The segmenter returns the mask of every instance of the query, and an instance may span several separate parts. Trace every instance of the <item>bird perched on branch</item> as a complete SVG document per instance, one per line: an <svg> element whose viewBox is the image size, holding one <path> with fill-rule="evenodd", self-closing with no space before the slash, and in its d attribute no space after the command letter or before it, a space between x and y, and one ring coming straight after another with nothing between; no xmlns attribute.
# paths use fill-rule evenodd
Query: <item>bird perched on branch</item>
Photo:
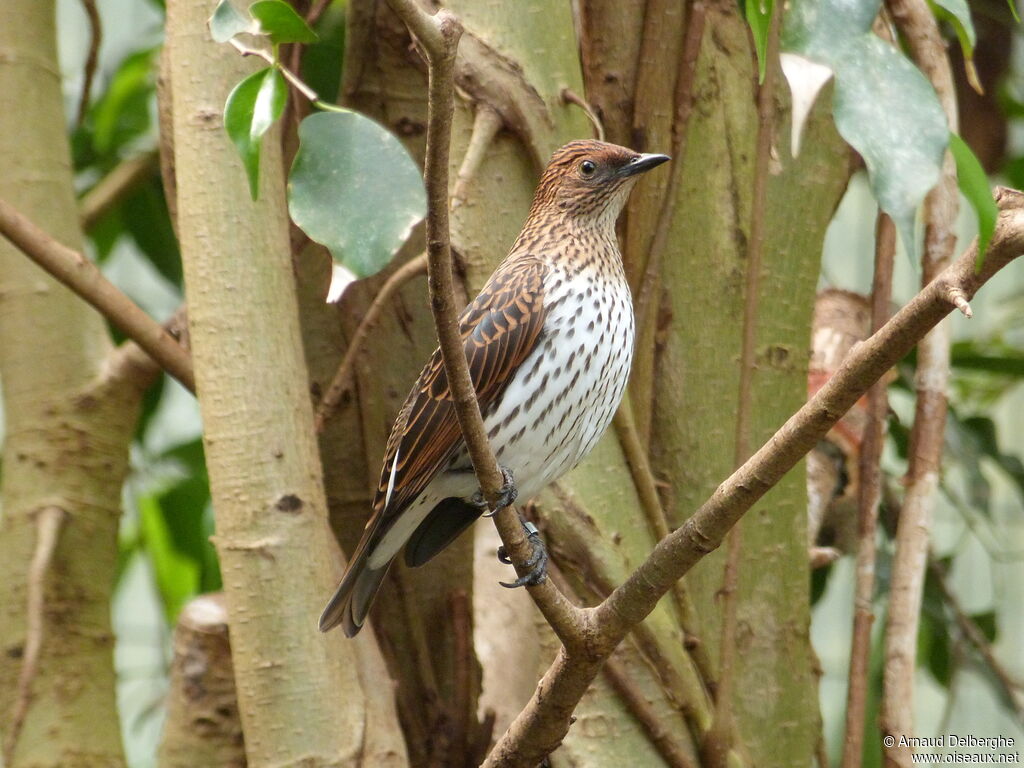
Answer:
<svg viewBox="0 0 1024 768"><path fill-rule="evenodd" d="M627 384L634 344L633 308L615 233L615 223L638 176L668 160L666 155L641 153L599 141L573 141L555 152L540 180L527 221L509 253L459 319L465 352L492 449L506 476L506 501L530 497L579 463L592 449L612 418ZM487 511L457 422L439 349L424 368L398 416L390 436L371 517L341 583L319 620L322 632L341 624L350 638L359 631L393 559L404 546L407 566L425 564ZM535 528L525 524L535 548L530 572L507 587L541 582L547 557Z"/></svg>

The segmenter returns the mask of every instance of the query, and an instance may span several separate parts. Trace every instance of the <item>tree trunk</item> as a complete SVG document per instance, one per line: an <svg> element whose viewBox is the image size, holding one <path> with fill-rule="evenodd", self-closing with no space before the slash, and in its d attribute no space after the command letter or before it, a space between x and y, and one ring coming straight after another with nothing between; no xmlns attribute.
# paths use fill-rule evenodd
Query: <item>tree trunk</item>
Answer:
<svg viewBox="0 0 1024 768"><path fill-rule="evenodd" d="M182 608L174 634L167 710L159 756L159 768L191 768L195 766L221 766L225 768L246 768L244 738L238 713L229 637L227 612L223 593L212 593L193 599Z"/></svg>
<svg viewBox="0 0 1024 768"><path fill-rule="evenodd" d="M736 457L744 305L755 298L745 291L757 148L756 65L748 29L733 5L709 7L696 74L695 108L689 120L683 179L676 197L670 239L663 258L657 334L663 342L653 369L654 415L651 438L656 471L671 484L666 494L673 523L678 525L731 473ZM743 520L733 661L730 703L739 742L748 749L752 766L810 766L820 730L809 630L808 564L806 550L806 488L802 472L791 473ZM824 232L849 176L843 146L821 105L807 127L799 159L789 157L788 90L776 77L775 117L764 218L763 268L751 284L758 291L748 447L760 446L806 398L809 331ZM705 558L687 577L700 619L699 635L716 657L720 655L724 551ZM767 721L785 726L765 728Z"/></svg>
<svg viewBox="0 0 1024 768"><path fill-rule="evenodd" d="M227 94L255 65L211 40L205 26L214 4L205 0L180 0L168 4L168 37L178 198L178 219L188 301L191 336L217 530L216 538L228 607L237 691L249 763L254 765L293 764L320 766L404 764L404 747L392 716L367 722L367 710L390 698L389 688L362 680L358 644L316 631L316 615L340 572L332 550L302 347L284 201L284 185L278 133L264 138L258 202L251 201L241 164L224 132L220 116ZM358 642L373 647L369 634ZM378 753L363 755L370 744Z"/></svg>
<svg viewBox="0 0 1024 768"><path fill-rule="evenodd" d="M113 348L101 317L4 240L0 244L0 363L6 423L3 463L0 600L0 714L7 766L119 766L124 764L115 699L109 604L115 575L121 492L140 396L155 372L105 365ZM56 52L53 1L13 0L0 6L0 132L7 144L0 156L0 195L69 248L82 248Z"/></svg>

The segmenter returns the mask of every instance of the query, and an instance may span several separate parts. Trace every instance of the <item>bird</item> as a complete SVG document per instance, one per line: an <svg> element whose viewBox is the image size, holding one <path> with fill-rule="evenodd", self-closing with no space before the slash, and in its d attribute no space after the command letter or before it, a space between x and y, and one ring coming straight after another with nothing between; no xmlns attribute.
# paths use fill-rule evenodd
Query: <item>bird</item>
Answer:
<svg viewBox="0 0 1024 768"><path fill-rule="evenodd" d="M617 219L639 175L671 159L667 155L642 153L597 140L576 140L556 149L542 174L526 221L508 254L459 318L461 337L489 441L506 480L503 505L532 496L577 465L590 452L610 422L626 388L633 355L634 323L632 300L615 231ZM322 612L318 628L325 632L341 624L348 638L359 633L390 566L404 546L404 560L409 567L421 566L451 543L487 510L458 424L439 348L426 364L398 414L388 441L371 515L338 588ZM543 580L546 555L535 526L524 522L535 552L526 575L505 587L535 584Z"/></svg>

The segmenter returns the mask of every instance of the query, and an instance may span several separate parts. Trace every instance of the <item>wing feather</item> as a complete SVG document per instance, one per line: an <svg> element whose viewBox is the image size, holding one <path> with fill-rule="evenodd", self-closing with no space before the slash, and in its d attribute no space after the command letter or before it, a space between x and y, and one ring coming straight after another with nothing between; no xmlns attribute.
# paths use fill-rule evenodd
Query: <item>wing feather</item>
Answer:
<svg viewBox="0 0 1024 768"><path fill-rule="evenodd" d="M460 315L460 326L471 377L484 414L502 392L516 370L535 348L541 336L545 314L543 284L546 267L540 259L520 256L501 265L478 296ZM382 532L394 518L417 497L436 475L445 468L463 445L439 348L424 368L399 414L388 442L380 481L374 503L374 515L367 527Z"/></svg>

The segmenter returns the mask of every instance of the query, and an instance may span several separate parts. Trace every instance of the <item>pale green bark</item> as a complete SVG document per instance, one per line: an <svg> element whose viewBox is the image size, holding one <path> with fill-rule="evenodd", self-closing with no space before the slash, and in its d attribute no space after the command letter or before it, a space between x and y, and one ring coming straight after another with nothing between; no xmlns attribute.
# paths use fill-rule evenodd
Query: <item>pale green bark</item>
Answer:
<svg viewBox="0 0 1024 768"><path fill-rule="evenodd" d="M355 766L363 764L372 745L374 765L403 765L405 751L395 728L380 734L368 720L368 710L383 711L391 724L390 691L371 676L361 681L360 652L376 653L369 633L354 642L316 631L316 617L339 574L332 551L299 325L295 283L290 253L279 142L273 132L264 139L259 202L251 201L240 161L222 127L221 112L229 89L256 66L210 38L205 24L215 4L206 0L180 0L168 3L168 36L178 197L178 221L185 275L191 336L216 524L216 539L227 600L236 686L248 760L253 765Z"/></svg>
<svg viewBox="0 0 1024 768"><path fill-rule="evenodd" d="M118 766L124 764L115 701L109 602L115 572L121 485L127 467L127 451L137 413L140 390L129 381L111 379L102 364L112 347L102 318L5 241L0 239L0 360L6 424L0 533L0 720L5 742L9 739L26 639L26 578L36 539L36 515L47 506L63 510L63 521L43 590L42 643L38 669L32 681L30 702L9 768L20 766ZM81 249L56 51L53 1L11 0L0 5L0 132L5 148L0 154L0 195L67 246Z"/></svg>
<svg viewBox="0 0 1024 768"><path fill-rule="evenodd" d="M752 87L756 77L747 28L733 7L710 9L697 71L696 108L690 120L684 176L676 202L670 243L663 261L663 298L670 321L654 379L655 402L652 438L657 472L672 485L666 493L676 525L688 516L734 467L747 244L750 229L757 120ZM817 699L809 637L808 572L806 549L806 490L802 471L790 474L744 519L739 578L733 708L740 741L748 748L754 766L811 766L819 731ZM780 78L776 99L779 117L772 145L779 158L769 160L764 263L760 278L749 447L757 448L806 400L809 329L823 236L848 175L841 142L821 109L810 125L799 160L789 157L788 125L782 120L788 95ZM724 549L703 560L687 578L697 602L701 637L718 655Z"/></svg>

